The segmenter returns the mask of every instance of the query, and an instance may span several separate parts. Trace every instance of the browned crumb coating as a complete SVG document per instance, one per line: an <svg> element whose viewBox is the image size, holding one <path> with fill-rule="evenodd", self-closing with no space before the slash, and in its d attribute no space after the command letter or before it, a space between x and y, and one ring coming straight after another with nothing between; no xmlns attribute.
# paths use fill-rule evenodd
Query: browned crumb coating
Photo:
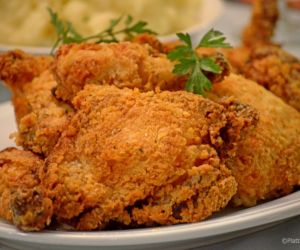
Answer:
<svg viewBox="0 0 300 250"><path fill-rule="evenodd" d="M277 96L281 98L288 104L300 111L300 60L276 46L261 46L256 48L251 49L250 55L245 63L240 68L237 64L237 71L246 77L255 81Z"/></svg>
<svg viewBox="0 0 300 250"><path fill-rule="evenodd" d="M261 45L253 48L243 47L217 50L219 52L223 53L231 65L232 72L243 75L245 78L253 80L280 98L291 106L300 111L300 60L276 45ZM216 49L201 49L197 49L199 54L212 54L217 52Z"/></svg>
<svg viewBox="0 0 300 250"><path fill-rule="evenodd" d="M243 46L241 47L226 49L209 49L205 48L198 49L199 54L211 54L217 51L223 53L228 60L232 67L232 72L239 74L258 83L296 109L300 112L300 60L272 42L272 36L274 32L278 15L278 1L274 0L255 0L254 5L251 22L245 29L243 36Z"/></svg>
<svg viewBox="0 0 300 250"><path fill-rule="evenodd" d="M43 229L50 222L52 214L52 204L51 200L45 197L45 192L43 188L40 184L39 172L44 163L39 157L28 151L23 151L13 148L9 148L0 152L0 217L12 222L24 231L37 231Z"/></svg>
<svg viewBox="0 0 300 250"><path fill-rule="evenodd" d="M58 102L52 94L52 89L56 87L56 83L53 78L52 74L47 70L37 77L31 82L27 84L26 92L23 94L31 108L31 112L23 116L18 123L18 132L16 135L16 144L22 146L26 149L29 149L36 153L42 154L46 156L50 153L53 147L54 147L69 121L69 117L73 111L69 105Z"/></svg>
<svg viewBox="0 0 300 250"><path fill-rule="evenodd" d="M40 75L45 69L49 68L53 60L51 56L33 56L19 50L15 50L0 55L0 78L10 89L13 94L12 99L14 105L16 116L17 122L25 115L31 112L31 106L29 102L24 97L24 92L26 92L27 84L31 82L34 78Z"/></svg>
<svg viewBox="0 0 300 250"><path fill-rule="evenodd" d="M11 51L0 56L0 77L10 89L12 93L18 128L18 133L16 133L16 144L37 153L47 155L55 144L68 121L68 114L73 111L68 105L58 102L51 92L57 86L52 74L49 70L53 60L51 57L33 56L20 51Z"/></svg>
<svg viewBox="0 0 300 250"><path fill-rule="evenodd" d="M242 102L252 106L259 112L259 118L256 129L248 130L245 135L237 144L237 149L235 157L228 157L225 161L226 165L231 169L233 175L238 183L238 191L232 201L237 205L251 206L255 205L258 201L270 199L290 193L294 188L300 184L300 141L299 137L300 131L300 114L293 108L286 104L280 99L257 84L240 76L233 74L221 82L214 85L213 93L220 97L228 96L234 96Z"/></svg>
<svg viewBox="0 0 300 250"><path fill-rule="evenodd" d="M127 42L104 44L79 44L65 45L61 46L57 53L54 68L54 72L58 85L56 92L57 97L67 101L71 102L77 92L81 90L87 84L110 85L114 85L120 88L128 87L129 88L138 88L143 91L159 89L164 90L179 90L183 88L185 82L181 78L176 76L172 73L173 67L173 63L168 60L165 54L161 53L156 49L147 44L143 44Z"/></svg>
<svg viewBox="0 0 300 250"><path fill-rule="evenodd" d="M105 228L112 220L127 225L138 224L145 225L178 223L199 221L224 207L236 192L236 182L219 157L218 150L226 144L232 143L229 131L238 112L229 111L236 104L228 105L228 109L224 106L187 92L162 92L158 94L151 92L141 93L137 90L119 89L113 86L88 85L76 97L73 101L76 112L63 136L46 161L43 180L54 205L54 213L58 221L74 226L77 230L88 230ZM241 121L240 126L245 128L250 125ZM226 137L227 143L223 140L222 136Z"/></svg>
<svg viewBox="0 0 300 250"><path fill-rule="evenodd" d="M273 35L279 15L278 11L277 0L254 0L253 7L253 11L251 20L249 24L245 29L243 33L242 39L244 45L249 47L258 45L271 44L271 39Z"/></svg>

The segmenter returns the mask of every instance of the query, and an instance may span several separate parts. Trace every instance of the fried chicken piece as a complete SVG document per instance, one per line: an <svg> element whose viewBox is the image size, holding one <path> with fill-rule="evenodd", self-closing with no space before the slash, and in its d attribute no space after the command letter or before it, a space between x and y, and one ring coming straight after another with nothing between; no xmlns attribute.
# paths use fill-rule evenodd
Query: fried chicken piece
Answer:
<svg viewBox="0 0 300 250"><path fill-rule="evenodd" d="M160 53L165 53L166 47L165 43L160 42L158 38L155 36L148 33L144 33L134 36L130 41L130 42L137 43L143 45L147 44L148 45L153 49Z"/></svg>
<svg viewBox="0 0 300 250"><path fill-rule="evenodd" d="M252 48L243 47L230 49L222 49L221 51L229 61L232 67L232 72L239 74L258 83L271 92L299 111L300 111L300 60L286 52L279 47L274 45L274 46L268 45L270 46L263 46ZM213 49L198 49L199 54L211 54L217 52Z"/></svg>
<svg viewBox="0 0 300 250"><path fill-rule="evenodd" d="M31 112L31 108L30 105L24 96L24 92L26 91L26 85L31 82L34 78L38 76L45 70L50 67L50 65L53 60L51 57L47 57L43 56L36 57L19 50L14 50L0 55L0 78L10 89L13 94L12 99L14 105L16 117L17 121L18 121L25 115Z"/></svg>
<svg viewBox="0 0 300 250"><path fill-rule="evenodd" d="M277 4L277 0L253 0L253 11L251 20L249 25L244 30L242 39L245 46L250 47L260 45L272 44L271 39L274 33L275 27L279 16Z"/></svg>
<svg viewBox="0 0 300 250"><path fill-rule="evenodd" d="M127 225L138 224L142 225L169 224L199 221L224 207L236 192L236 182L221 160L218 151L228 147L231 151L234 141L243 130L252 125L255 114L250 112L243 112L245 108L231 101L223 101L224 105L215 103L196 95L182 91L176 92L162 92L157 94L153 92L141 93L137 90L119 89L114 86L87 85L72 101L77 112L72 119L69 126L46 161L43 176L43 182L53 203L55 216L58 222L68 224L78 230L104 229L112 220Z"/></svg>
<svg viewBox="0 0 300 250"><path fill-rule="evenodd" d="M13 95L13 102L17 119L18 131L16 135L16 144L40 154L48 155L52 148L56 143L62 132L68 122L68 113L72 113L72 109L68 105L58 102L51 92L57 85L52 74L49 70L50 64L53 60L47 57L32 56L20 51L12 51L0 56L0 77L9 87Z"/></svg>
<svg viewBox="0 0 300 250"><path fill-rule="evenodd" d="M65 45L61 46L56 55L54 67L54 73L58 84L56 92L56 96L62 100L71 102L76 93L82 89L87 84L114 85L120 88L128 87L129 88L138 88L143 91L159 89L164 90L179 90L183 89L185 80L181 77L175 76L172 72L174 64L167 59L166 54L160 53L157 49L152 47L148 44L143 44L128 42L119 42L121 43L101 44L79 44Z"/></svg>
<svg viewBox="0 0 300 250"><path fill-rule="evenodd" d="M140 44L144 45L147 44L153 48L151 49L157 50L157 52L167 54L178 46L182 45L182 42L178 40L167 42L162 42L155 36L148 33L145 33L137 35L130 40L131 42Z"/></svg>
<svg viewBox="0 0 300 250"><path fill-rule="evenodd" d="M279 46L272 42L272 36L274 32L279 14L278 13L277 0L270 0L266 1L260 0L255 0L251 22L246 28L243 35L243 40L244 48L240 48L231 50L227 53L229 60L235 69L235 72L243 75L247 78L251 79L263 86L277 96L281 98L288 104L300 111L300 60L286 52Z"/></svg>
<svg viewBox="0 0 300 250"><path fill-rule="evenodd" d="M279 47L269 45L271 46L262 46L252 49L248 53L249 57L247 59L246 63L240 62L236 63L231 58L229 59L237 69L236 71L244 76L257 82L271 92L282 99L288 104L300 111L300 60L286 52ZM237 57L238 52L237 50L233 56Z"/></svg>
<svg viewBox="0 0 300 250"><path fill-rule="evenodd" d="M9 148L0 152L0 217L12 222L24 231L38 231L45 227L45 225L49 224L52 214L52 201L45 197L45 192L43 188L40 184L39 173L43 165L43 161L39 157L28 151L23 151L13 148Z"/></svg>
<svg viewBox="0 0 300 250"><path fill-rule="evenodd" d="M56 83L53 78L53 75L47 70L31 82L27 84L26 89L24 93L24 97L30 105L31 112L21 118L18 124L18 132L16 135L16 144L22 146L26 149L29 149L36 153L39 153L47 156L51 151L57 142L61 134L69 122L69 116L71 116L73 112L72 108L68 105L57 101L52 93L52 89L56 87Z"/></svg>
<svg viewBox="0 0 300 250"><path fill-rule="evenodd" d="M245 29L244 37L244 46L236 48L216 50L224 54L232 66L232 71L238 74L240 74L258 83L296 109L300 112L300 60L282 49L279 45L272 43L271 38L276 23L277 15L277 6L276 1L264 1L260 0L256 1L255 0L253 17L249 27ZM200 49L197 51L201 54L211 54L217 51L214 49ZM259 19L255 19L258 15Z"/></svg>
<svg viewBox="0 0 300 250"><path fill-rule="evenodd" d="M274 198L290 193L294 187L300 184L300 114L293 108L286 104L279 98L274 95L257 84L240 76L232 74L222 82L214 85L213 89L213 93L219 97L229 96L233 96L237 98L242 102L253 106L259 113L259 120L256 128L252 130L248 130L243 139L238 142L236 156L232 157L228 157L225 161L226 166L231 170L233 175L238 183L238 190L233 199L234 205L254 206L259 200L266 200ZM219 99L214 97L212 99Z"/></svg>

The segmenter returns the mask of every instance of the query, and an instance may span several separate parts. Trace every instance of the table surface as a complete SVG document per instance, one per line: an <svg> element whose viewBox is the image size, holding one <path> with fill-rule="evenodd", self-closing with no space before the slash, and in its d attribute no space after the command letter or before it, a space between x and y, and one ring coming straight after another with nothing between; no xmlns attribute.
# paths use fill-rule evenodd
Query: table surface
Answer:
<svg viewBox="0 0 300 250"><path fill-rule="evenodd" d="M266 250L270 249L274 250L285 249L300 249L300 244L294 243L289 243L294 239L298 239L298 243L300 240L300 216L299 216L267 229L241 237L224 242L204 247L198 248L196 250L211 250L209 249L219 250L230 249L235 250L246 249L244 250L262 249ZM233 45L238 45L241 32L243 28L248 21L250 16L250 8L246 5L235 3L225 2L225 12L221 18L212 25L214 28L222 31ZM277 32L274 38L283 45L285 49L300 57L300 35L294 35L296 34L300 34L300 25L290 25L283 16L279 22ZM10 96L9 92L0 85L0 103L9 100ZM12 250L0 245L0 250ZM294 31L290 29L295 29Z"/></svg>

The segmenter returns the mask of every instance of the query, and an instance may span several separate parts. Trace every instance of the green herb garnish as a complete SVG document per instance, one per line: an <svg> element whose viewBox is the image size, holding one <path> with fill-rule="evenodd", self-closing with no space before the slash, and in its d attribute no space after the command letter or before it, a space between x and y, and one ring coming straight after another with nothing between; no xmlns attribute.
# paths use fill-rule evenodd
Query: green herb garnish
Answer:
<svg viewBox="0 0 300 250"><path fill-rule="evenodd" d="M225 42L226 39L222 33L213 29L205 34L197 46L193 49L191 38L189 34L178 33L177 36L183 43L183 45L178 46L168 54L168 58L172 61L177 61L178 63L174 66L173 73L177 75L187 75L188 77L185 87L187 91L202 95L212 87L212 83L205 74L209 72L215 74L220 74L222 70L213 57L203 56L198 55L195 49L203 47L208 48L226 48L231 47L230 44ZM92 41L96 43L106 42L104 43L119 42L117 36L121 34L125 35L127 38L131 38L138 34L144 33L157 34L157 33L147 28L147 23L143 21L133 22L133 18L129 15L125 17L122 16L116 19L111 20L109 27L94 35L85 37L77 32L70 22L61 20L55 12L49 8L48 9L51 18L51 22L55 29L57 34L57 39L52 48L51 55L57 47L62 44L77 43L82 43L88 41ZM125 28L117 29L117 26L123 22Z"/></svg>
<svg viewBox="0 0 300 250"><path fill-rule="evenodd" d="M194 50L193 48L191 38L189 34L178 33L177 35L179 39L183 42L183 45L178 46L168 54L168 58L172 61L177 61L178 63L174 66L173 73L177 75L187 75L188 79L186 83L185 88L187 91L202 95L208 90L212 89L212 84L210 80L205 76L204 72L211 72L215 74L220 74L222 70L212 57L198 55L195 49L202 47L211 48L227 48L231 47L230 44L225 42L226 39L222 33L218 31L211 29L203 37Z"/></svg>
<svg viewBox="0 0 300 250"><path fill-rule="evenodd" d="M129 15L125 17L122 16L116 19L111 20L109 27L98 33L94 35L90 36L84 37L77 32L74 28L70 22L61 20L58 16L52 9L48 8L49 13L51 18L51 22L55 29L57 35L57 39L52 48L51 53L53 53L58 46L62 44L76 43L80 43L88 41L92 41L96 43L106 42L104 43L118 42L117 35L124 34L127 38L131 38L138 34L144 33L157 34L157 33L147 28L147 22L142 21L134 22L132 17ZM125 27L121 29L116 30L116 26L121 23L123 21Z"/></svg>

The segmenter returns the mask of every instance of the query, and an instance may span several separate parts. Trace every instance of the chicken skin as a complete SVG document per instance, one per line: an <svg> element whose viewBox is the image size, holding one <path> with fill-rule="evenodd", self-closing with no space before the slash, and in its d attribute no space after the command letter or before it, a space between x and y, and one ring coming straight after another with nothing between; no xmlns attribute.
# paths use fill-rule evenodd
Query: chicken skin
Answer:
<svg viewBox="0 0 300 250"><path fill-rule="evenodd" d="M235 48L217 50L225 55L232 67L232 71L256 82L283 100L291 106L300 111L300 60L287 52L278 45L273 43L271 39L275 29L278 16L277 0L255 0L251 22L246 28L243 34L243 46ZM216 49L201 49L198 50L200 54L210 54L215 53Z"/></svg>
<svg viewBox="0 0 300 250"><path fill-rule="evenodd" d="M263 86L277 96L283 99L288 104L300 111L300 60L294 56L285 51L278 45L272 41L272 37L275 30L277 21L279 16L278 9L278 1L274 0L255 0L253 10L251 22L249 24L245 29L243 33L243 48L229 50L228 55L229 60L235 69L237 73L244 75L245 77L253 80Z"/></svg>
<svg viewBox="0 0 300 250"><path fill-rule="evenodd" d="M300 60L286 52L279 47L272 45L267 46L263 46L252 48L244 52L246 60L244 64L243 59L236 60L242 49L229 53L229 60L236 69L236 72L242 74L247 78L255 81L282 99L288 104L300 111Z"/></svg>
<svg viewBox="0 0 300 250"><path fill-rule="evenodd" d="M186 92L141 93L137 90L121 89L111 86L88 85L73 100L76 113L64 135L46 161L44 171L43 182L53 203L55 215L59 221L80 230L103 229L112 221L127 225L135 224L142 225L170 224L199 221L224 207L236 191L236 182L219 157L218 150L227 146L237 138L231 136L231 129L241 130L253 124L255 113L247 107L243 110L236 108L239 104L231 103L224 106ZM226 143L221 136L221 131L227 139Z"/></svg>
<svg viewBox="0 0 300 250"><path fill-rule="evenodd" d="M129 42L119 42L121 43L103 44L79 44L65 45L61 46L56 55L54 66L54 73L58 84L56 92L57 97L65 101L71 102L77 92L81 90L87 84L114 85L120 88L128 87L129 88L138 88L143 91L148 91L157 89L166 90L179 90L183 89L184 83L184 78L175 76L172 72L174 64L169 61L164 53L160 53L157 49L152 47L148 44L144 44Z"/></svg>
<svg viewBox="0 0 300 250"><path fill-rule="evenodd" d="M279 16L277 0L253 0L253 10L251 19L249 24L248 24L243 32L242 37L243 44L247 47L259 46L260 45L272 44L271 40L274 33L277 21Z"/></svg>
<svg viewBox="0 0 300 250"><path fill-rule="evenodd" d="M15 111L18 128L18 132L15 136L17 145L21 146L36 153L47 155L55 144L68 121L68 114L72 112L72 108L65 104L57 101L51 92L57 85L49 69L53 59L46 57L36 56L32 56L20 51L12 51L0 56L0 77L10 89L13 95L13 103Z"/></svg>
<svg viewBox="0 0 300 250"><path fill-rule="evenodd" d="M42 154L47 156L57 142L61 134L67 125L70 117L74 110L68 105L60 102L56 100L52 93L52 89L56 87L56 83L53 78L53 75L47 70L27 85L24 95L31 107L32 111L26 115L19 121L18 128L18 132L16 135L16 144L22 146L26 149L29 149L36 153Z"/></svg>
<svg viewBox="0 0 300 250"><path fill-rule="evenodd" d="M242 103L249 104L257 110L260 118L255 129L247 131L243 139L238 142L236 156L225 159L226 166L230 169L238 184L238 190L233 199L234 205L254 206L259 200L266 200L278 197L292 192L294 188L300 184L300 113L293 108L286 104L280 99L254 82L237 75L232 74L223 81L214 85L212 92L212 99L217 100L216 96L220 97L229 96L233 96L239 99Z"/></svg>
<svg viewBox="0 0 300 250"><path fill-rule="evenodd" d="M230 98L221 100L219 104L193 94L182 91L177 92L141 93L136 89L119 89L113 86L87 85L73 100L75 113L56 145L44 162L30 152L14 150L0 153L1 176L5 181L11 169L18 176L26 176L24 184L20 178L14 178L13 184L2 184L0 206L4 208L1 216L12 221L23 230L39 230L48 225L51 220L66 227L78 230L104 229L112 222L130 226L150 226L159 224L164 225L200 221L226 206L236 191L236 181L223 163L223 152L227 150L228 155L234 155L236 141L242 138L244 130L253 128L257 120L256 112L248 106L241 105ZM14 184L17 189L17 198L10 198ZM3 211L10 211L7 215Z"/></svg>
<svg viewBox="0 0 300 250"><path fill-rule="evenodd" d="M51 220L52 212L52 201L45 197L45 193L43 188L40 184L39 171L41 171L44 163L42 159L29 151L24 151L12 148L9 148L0 152L0 217L12 222L17 226L26 231L37 231L43 229Z"/></svg>
<svg viewBox="0 0 300 250"><path fill-rule="evenodd" d="M206 76L215 83L208 99L182 90L188 76L178 77L172 73L174 62L170 62L165 54L176 45L162 45L150 36L141 36L130 42L103 44L70 44L61 46L53 60L47 57L35 57L19 52L11 52L0 56L0 76L13 92L18 128L15 141L26 150L8 149L0 153L0 216L12 222L25 231L37 231L54 224L60 228L76 230L99 230L108 228L113 224L129 227L168 225L201 221L225 207L231 201L236 205L251 206L260 201L290 193L300 182L300 141L298 137L300 126L300 113L254 82L233 74L222 80L230 73L227 62L217 53L215 62L222 68L222 74ZM293 106L297 106L297 61L291 59L279 49L267 43L272 33L263 33L256 45L229 50L224 50L235 71L257 80L262 85L287 101L293 100ZM253 20L257 28L275 24L276 8L269 10L261 9L256 5L256 11L267 11L268 23ZM276 64L270 68L269 55ZM279 79L278 71L284 77L284 84ZM244 39L255 29L249 28ZM260 55L255 54L263 49Z"/></svg>
<svg viewBox="0 0 300 250"><path fill-rule="evenodd" d="M31 105L30 105L25 97L24 93L27 89L27 84L31 82L34 78L39 76L43 72L50 67L53 60L51 57L41 56L37 57L28 54L19 50L14 51L10 51L6 53L0 55L0 78L12 92L12 100L14 105L17 122L25 115L32 111Z"/></svg>
<svg viewBox="0 0 300 250"><path fill-rule="evenodd" d="M229 60L235 69L236 72L243 75L247 78L251 79L263 86L268 90L284 100L288 104L300 111L300 60L282 49L281 47L272 42L272 36L275 30L277 21L279 16L278 9L278 1L274 0L255 0L251 22L245 29L243 35L243 42L244 48L233 49L227 53Z"/></svg>

